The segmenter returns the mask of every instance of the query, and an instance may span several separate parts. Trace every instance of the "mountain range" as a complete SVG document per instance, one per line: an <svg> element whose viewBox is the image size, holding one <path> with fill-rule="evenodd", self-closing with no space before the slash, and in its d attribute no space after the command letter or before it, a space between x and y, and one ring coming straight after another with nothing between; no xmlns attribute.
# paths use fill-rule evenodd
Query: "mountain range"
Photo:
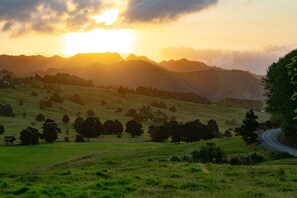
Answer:
<svg viewBox="0 0 297 198"><path fill-rule="evenodd" d="M5 69L11 71L17 76L26 76L38 74L41 75L63 73L67 73L93 80L96 85L100 85L125 86L131 88L136 88L140 86L155 88L168 91L187 92L191 92L208 98L215 101L226 98L234 98L245 99L264 100L264 89L261 83L261 76L256 75L246 71L234 70L226 70L213 66L209 66L202 62L190 61L186 59L163 61L159 63L151 60L144 56L129 55L125 60L118 53L98 53L94 54L78 54L69 58L65 58L58 56L48 57L40 56L16 56L0 55L0 69Z"/></svg>

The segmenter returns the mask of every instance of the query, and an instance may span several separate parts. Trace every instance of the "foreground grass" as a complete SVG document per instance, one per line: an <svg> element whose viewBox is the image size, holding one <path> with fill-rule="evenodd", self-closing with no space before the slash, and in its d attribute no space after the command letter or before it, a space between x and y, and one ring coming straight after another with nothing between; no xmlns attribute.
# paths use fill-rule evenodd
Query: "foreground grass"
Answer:
<svg viewBox="0 0 297 198"><path fill-rule="evenodd" d="M206 142L176 145L168 143L115 143L89 142L87 143L65 143L45 144L27 147L0 147L0 197L12 197L16 196L25 197L295 197L297 192L296 158L288 159L291 165L284 165L287 159L283 159L282 163L270 161L254 166L238 166L205 164L178 162L170 162L169 159L174 155L182 156L188 155ZM212 140L223 148L227 154L242 153L250 153L259 146L246 147L240 138Z"/></svg>

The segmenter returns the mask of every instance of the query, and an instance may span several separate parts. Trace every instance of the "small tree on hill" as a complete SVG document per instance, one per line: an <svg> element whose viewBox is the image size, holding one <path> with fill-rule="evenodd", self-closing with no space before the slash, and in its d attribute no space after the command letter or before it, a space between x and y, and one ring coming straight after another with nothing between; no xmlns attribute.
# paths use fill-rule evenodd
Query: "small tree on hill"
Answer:
<svg viewBox="0 0 297 198"><path fill-rule="evenodd" d="M258 117L258 116L255 115L253 110L251 110L246 113L245 120L243 120L243 123L241 127L240 133L243 139L246 144L251 144L255 142L256 142L257 138L258 135L255 132L259 124L257 121Z"/></svg>
<svg viewBox="0 0 297 198"><path fill-rule="evenodd" d="M121 135L122 134L124 130L123 126L121 122L117 120L115 120L114 123L114 133L118 135Z"/></svg>
<svg viewBox="0 0 297 198"><path fill-rule="evenodd" d="M58 139L58 133L61 133L61 130L55 122L55 121L48 119L44 122L44 123L42 127L43 131L43 132L42 136L47 143L51 143Z"/></svg>
<svg viewBox="0 0 297 198"><path fill-rule="evenodd" d="M59 94L55 93L49 98L49 101L57 103L63 103L64 99L59 96Z"/></svg>
<svg viewBox="0 0 297 198"><path fill-rule="evenodd" d="M5 131L5 130L4 126L0 124L0 135L2 135Z"/></svg>
<svg viewBox="0 0 297 198"><path fill-rule="evenodd" d="M23 129L20 133L21 146L22 145L35 145L39 143L39 139L40 135L41 135L37 129L31 127L27 127L29 128Z"/></svg>
<svg viewBox="0 0 297 198"><path fill-rule="evenodd" d="M88 117L94 117L95 116L95 112L92 110L88 110L86 113Z"/></svg>
<svg viewBox="0 0 297 198"><path fill-rule="evenodd" d="M70 119L68 115L66 114L65 114L62 119L62 122L66 124L70 122Z"/></svg>
<svg viewBox="0 0 297 198"><path fill-rule="evenodd" d="M104 130L103 131L103 126L99 119L95 117L88 117L82 124L80 129L79 132L83 137L88 138L96 138L101 135L102 135Z"/></svg>
<svg viewBox="0 0 297 198"><path fill-rule="evenodd" d="M42 122L45 121L45 116L44 115L40 113L40 115L39 113L36 117L36 121Z"/></svg>
<svg viewBox="0 0 297 198"><path fill-rule="evenodd" d="M143 133L142 125L139 123L133 120L129 121L128 121L126 125L126 132L130 134L131 134L132 137L139 136L141 136Z"/></svg>

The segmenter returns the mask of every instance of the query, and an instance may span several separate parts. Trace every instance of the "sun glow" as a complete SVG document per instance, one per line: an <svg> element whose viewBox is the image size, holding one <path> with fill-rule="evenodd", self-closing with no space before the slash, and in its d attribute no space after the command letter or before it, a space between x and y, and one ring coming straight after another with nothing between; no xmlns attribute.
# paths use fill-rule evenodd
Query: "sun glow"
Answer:
<svg viewBox="0 0 297 198"><path fill-rule="evenodd" d="M66 55L73 55L79 53L86 53L107 52L130 53L133 51L134 45L134 31L122 29L123 30L108 30L96 29L91 31L83 33L72 33L66 34L64 40L65 40L64 53Z"/></svg>
<svg viewBox="0 0 297 198"><path fill-rule="evenodd" d="M111 25L115 23L117 19L119 14L119 10L117 9L111 9L113 10L108 10L104 12L100 15L94 16L93 19L95 19L97 23L104 23L106 25Z"/></svg>

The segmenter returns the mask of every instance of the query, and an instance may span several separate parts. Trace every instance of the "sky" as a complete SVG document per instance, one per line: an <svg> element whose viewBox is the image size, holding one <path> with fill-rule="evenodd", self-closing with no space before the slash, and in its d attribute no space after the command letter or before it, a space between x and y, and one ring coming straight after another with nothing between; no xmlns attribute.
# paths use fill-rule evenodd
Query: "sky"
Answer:
<svg viewBox="0 0 297 198"><path fill-rule="evenodd" d="M259 74L265 74L267 67L280 57L297 47L297 0L291 0L25 0L0 0L0 54L19 55L19 54L34 55L40 54L47 56L59 55L67 57L78 53L101 52L117 52L125 56L131 53L138 55L144 55L156 61L186 58L190 60L203 61L209 65L222 67L228 69L239 69L246 70Z"/></svg>

